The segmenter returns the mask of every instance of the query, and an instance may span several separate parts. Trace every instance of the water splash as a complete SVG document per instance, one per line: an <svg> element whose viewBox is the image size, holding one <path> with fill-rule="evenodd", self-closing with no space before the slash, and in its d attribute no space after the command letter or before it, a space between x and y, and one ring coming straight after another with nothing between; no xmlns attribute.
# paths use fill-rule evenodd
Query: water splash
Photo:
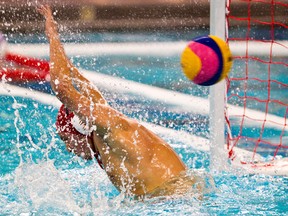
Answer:
<svg viewBox="0 0 288 216"><path fill-rule="evenodd" d="M39 209L46 210L55 208L64 211L77 212L81 212L80 207L76 203L73 196L69 182L62 178L57 170L53 164L53 161L49 161L38 164L25 164L18 167L15 172L15 187L19 189L18 197L21 203L27 203L29 206L29 211L39 211Z"/></svg>

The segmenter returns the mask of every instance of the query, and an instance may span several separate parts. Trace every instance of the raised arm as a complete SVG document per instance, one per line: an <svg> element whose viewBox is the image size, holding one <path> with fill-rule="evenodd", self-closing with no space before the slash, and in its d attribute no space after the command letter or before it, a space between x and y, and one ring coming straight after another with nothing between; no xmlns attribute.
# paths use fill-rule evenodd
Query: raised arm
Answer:
<svg viewBox="0 0 288 216"><path fill-rule="evenodd" d="M89 92L90 85L82 85L79 92L76 90L73 84L73 79L71 76L71 71L74 71L74 76L76 73L76 77L82 79L84 83L87 83L87 80L79 75L68 59L64 51L64 49L60 41L59 36L57 29L56 23L53 18L51 10L49 6L41 6L38 10L46 19L46 34L49 40L50 46L50 68L51 86L57 97L67 108L77 114L81 121L89 124L93 124L96 122L97 126L104 129L104 130L116 125L119 119L123 115L118 112L110 107L104 104L99 103L99 101L102 97L99 92L94 95L90 95ZM97 97L98 100L95 104L93 96ZM82 94L81 90L86 89ZM94 93L98 91L95 88Z"/></svg>
<svg viewBox="0 0 288 216"><path fill-rule="evenodd" d="M38 10L46 19L46 23L45 27L47 36L50 44L50 68L51 84L52 88L56 94L59 90L59 87L58 87L60 80L71 83L71 85L75 84L79 92L94 102L94 103L107 104L106 100L93 84L82 75L78 70L70 61L66 55L57 30L57 25L53 17L50 7L46 5L47 6L41 6Z"/></svg>
<svg viewBox="0 0 288 216"><path fill-rule="evenodd" d="M106 105L108 105L105 99L95 86L79 72L77 68L72 65L72 62L71 65L71 75L73 79L74 85L76 85L76 86L82 94L89 98L91 98L94 103L98 103Z"/></svg>

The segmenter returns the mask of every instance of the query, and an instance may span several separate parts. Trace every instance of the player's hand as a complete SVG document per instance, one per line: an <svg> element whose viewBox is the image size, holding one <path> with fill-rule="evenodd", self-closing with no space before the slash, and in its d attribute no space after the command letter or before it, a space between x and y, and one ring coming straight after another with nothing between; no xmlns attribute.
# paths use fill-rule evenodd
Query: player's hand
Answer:
<svg viewBox="0 0 288 216"><path fill-rule="evenodd" d="M46 20L45 29L46 34L49 40L52 37L56 37L58 36L57 27L56 23L53 17L52 11L49 5L41 5L41 6L37 8L37 11L44 16Z"/></svg>
<svg viewBox="0 0 288 216"><path fill-rule="evenodd" d="M46 19L51 18L53 17L51 9L49 5L41 5L41 6L37 8L37 11L43 15Z"/></svg>

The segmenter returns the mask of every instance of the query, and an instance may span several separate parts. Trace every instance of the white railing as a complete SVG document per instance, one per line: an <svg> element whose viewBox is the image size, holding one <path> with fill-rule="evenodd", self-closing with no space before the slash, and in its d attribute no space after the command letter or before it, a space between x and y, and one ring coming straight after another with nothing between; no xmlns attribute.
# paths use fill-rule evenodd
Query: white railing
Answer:
<svg viewBox="0 0 288 216"><path fill-rule="evenodd" d="M85 56L110 55L138 55L161 56L165 57L174 56L180 56L186 45L187 45L188 41L179 41L175 42L140 42L118 43L80 43L82 44L69 43L65 44L65 50L68 56ZM257 56L266 56L270 54L271 43L259 42L255 41L243 42L236 42L230 41L229 45L233 55L242 56L240 55L245 55L247 47L249 45L249 54ZM49 54L49 49L48 44L8 44L8 51L29 56L38 57L47 57ZM275 41L273 44L273 55L278 56L288 56L287 50L288 46L288 41ZM180 65L180 59L179 62Z"/></svg>

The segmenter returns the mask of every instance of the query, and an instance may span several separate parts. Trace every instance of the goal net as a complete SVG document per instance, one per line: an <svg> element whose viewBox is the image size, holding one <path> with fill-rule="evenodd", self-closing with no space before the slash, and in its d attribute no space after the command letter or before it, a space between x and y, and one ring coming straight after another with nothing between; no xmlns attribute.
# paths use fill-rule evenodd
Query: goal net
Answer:
<svg viewBox="0 0 288 216"><path fill-rule="evenodd" d="M234 62L233 68L227 80L227 107L225 115L228 131L227 142L231 163L237 166L242 167L252 173L259 173L281 175L288 175L288 73L288 41L284 40L288 38L288 0L228 0L226 7L227 11L226 18L229 35L227 35L227 41L232 47Z"/></svg>

